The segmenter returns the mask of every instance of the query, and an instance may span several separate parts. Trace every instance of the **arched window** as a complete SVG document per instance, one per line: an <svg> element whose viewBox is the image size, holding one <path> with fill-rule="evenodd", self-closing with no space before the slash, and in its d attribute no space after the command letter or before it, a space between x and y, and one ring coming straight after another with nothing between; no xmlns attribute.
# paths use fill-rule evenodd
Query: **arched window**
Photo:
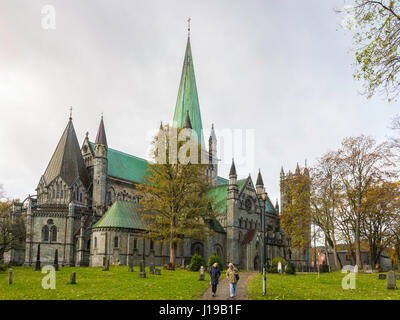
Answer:
<svg viewBox="0 0 400 320"><path fill-rule="evenodd" d="M97 237L95 237L94 240L94 248L97 248Z"/></svg>
<svg viewBox="0 0 400 320"><path fill-rule="evenodd" d="M50 230L51 236L51 240L52 242L56 242L57 240L57 227L53 225Z"/></svg>
<svg viewBox="0 0 400 320"><path fill-rule="evenodd" d="M52 197L54 200L55 196L55 190L53 188L52 193Z"/></svg>
<svg viewBox="0 0 400 320"><path fill-rule="evenodd" d="M56 185L56 191L57 189L56 194L56 195L57 200L60 196L60 188L58 182Z"/></svg>
<svg viewBox="0 0 400 320"><path fill-rule="evenodd" d="M61 189L60 198L63 199L64 193L63 194L63 189Z"/></svg>
<svg viewBox="0 0 400 320"><path fill-rule="evenodd" d="M80 193L80 200L78 201L82 202L82 193Z"/></svg>
<svg viewBox="0 0 400 320"><path fill-rule="evenodd" d="M137 249L137 238L135 238L134 241L134 249Z"/></svg>
<svg viewBox="0 0 400 320"><path fill-rule="evenodd" d="M42 229L42 241L49 241L49 229L47 225L45 225Z"/></svg>
<svg viewBox="0 0 400 320"><path fill-rule="evenodd" d="M114 248L118 248L118 240L119 240L117 236L114 238Z"/></svg>
<svg viewBox="0 0 400 320"><path fill-rule="evenodd" d="M154 250L154 241L152 240L150 240L150 250Z"/></svg>
<svg viewBox="0 0 400 320"><path fill-rule="evenodd" d="M87 242L87 250L90 250L91 241L90 238Z"/></svg>

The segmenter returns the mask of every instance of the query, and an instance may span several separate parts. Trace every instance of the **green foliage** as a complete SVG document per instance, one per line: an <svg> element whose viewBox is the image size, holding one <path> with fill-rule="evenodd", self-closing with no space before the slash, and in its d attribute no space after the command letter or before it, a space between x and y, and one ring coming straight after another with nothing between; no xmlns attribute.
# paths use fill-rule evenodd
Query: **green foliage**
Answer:
<svg viewBox="0 0 400 320"><path fill-rule="evenodd" d="M201 266L203 266L203 259L200 255L196 254L191 257L191 262L189 266L189 270L192 271L199 271Z"/></svg>
<svg viewBox="0 0 400 320"><path fill-rule="evenodd" d="M278 273L278 268L275 266L271 267L269 267L267 271L269 273Z"/></svg>
<svg viewBox="0 0 400 320"><path fill-rule="evenodd" d="M285 273L291 275L295 275L296 273L296 267L294 263L293 262L289 262L285 270Z"/></svg>
<svg viewBox="0 0 400 320"><path fill-rule="evenodd" d="M280 257L275 257L272 261L272 266L276 267L278 266L278 262L280 261L282 265L283 268L286 264L286 262L284 258Z"/></svg>
<svg viewBox="0 0 400 320"><path fill-rule="evenodd" d="M5 272L7 268L7 266L5 265L0 265L0 272Z"/></svg>
<svg viewBox="0 0 400 320"><path fill-rule="evenodd" d="M220 269L223 269L223 266L219 257L216 253L214 253L209 257L208 264L208 268L209 268L216 262L217 262Z"/></svg>

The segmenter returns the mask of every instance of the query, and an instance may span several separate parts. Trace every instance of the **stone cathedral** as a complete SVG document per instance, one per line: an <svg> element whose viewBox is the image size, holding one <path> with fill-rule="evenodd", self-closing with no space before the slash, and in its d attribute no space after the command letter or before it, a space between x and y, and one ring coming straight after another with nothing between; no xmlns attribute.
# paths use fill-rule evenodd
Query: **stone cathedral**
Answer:
<svg viewBox="0 0 400 320"><path fill-rule="evenodd" d="M45 171L38 182L35 196L29 196L22 202L13 204L13 216L26 216L26 228L32 236L25 239L25 250L12 250L6 257L6 261L16 265L34 265L40 243L40 257L42 264L52 264L57 248L59 263L64 266L103 266L107 258L113 264L126 265L130 263L137 265L144 255L147 263L163 265L169 262L169 245L142 239L143 228L140 215L136 210L138 201L136 186L140 184L148 166L147 160L110 148L106 136L106 129L102 116L95 140L91 141L87 133L81 146L78 141L71 116ZM213 125L208 142L209 163L206 172L213 184L212 193L218 204L217 219L208 226L214 231L204 242L186 238L179 244L177 252L177 264L188 265L193 254L200 254L206 262L213 252L218 254L225 267L230 261L242 269L259 269L262 239L261 214L266 216L266 255L268 264L277 256L292 260L299 265L308 266L311 262L310 246L294 255L295 249L290 247L290 241L282 231L279 218L280 210L278 203L274 206L268 196L264 202L261 196L265 191L260 171L255 184L250 175L245 179L238 180L234 162L231 166L228 179L218 176L217 141ZM173 124L180 127L188 127L196 131L200 143L204 146L203 128L196 84L190 41L188 37L183 67L173 119ZM281 185L286 175L281 172Z"/></svg>

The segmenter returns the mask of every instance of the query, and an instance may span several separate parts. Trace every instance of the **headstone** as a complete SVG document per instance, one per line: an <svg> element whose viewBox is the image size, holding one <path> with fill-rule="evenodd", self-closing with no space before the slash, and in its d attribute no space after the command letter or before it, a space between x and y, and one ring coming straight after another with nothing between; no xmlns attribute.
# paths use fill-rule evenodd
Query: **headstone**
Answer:
<svg viewBox="0 0 400 320"><path fill-rule="evenodd" d="M155 270L155 275L161 275L161 269L157 268Z"/></svg>
<svg viewBox="0 0 400 320"><path fill-rule="evenodd" d="M54 267L55 271L59 271L58 258L58 249L56 249L55 252L54 263Z"/></svg>
<svg viewBox="0 0 400 320"><path fill-rule="evenodd" d="M395 274L395 276L396 280L400 281L400 274Z"/></svg>
<svg viewBox="0 0 400 320"><path fill-rule="evenodd" d="M205 279L204 271L205 271L203 266L201 266L199 276L199 281L204 281Z"/></svg>
<svg viewBox="0 0 400 320"><path fill-rule="evenodd" d="M379 280L385 280L386 278L386 274L379 274Z"/></svg>
<svg viewBox="0 0 400 320"><path fill-rule="evenodd" d="M358 273L358 265L355 265L354 268L354 273Z"/></svg>
<svg viewBox="0 0 400 320"><path fill-rule="evenodd" d="M129 262L128 260L128 272L132 272L134 271L133 266L133 258L128 258Z"/></svg>
<svg viewBox="0 0 400 320"><path fill-rule="evenodd" d="M9 269L9 273L8 284L11 285L12 285L13 279L13 270L11 269Z"/></svg>
<svg viewBox="0 0 400 320"><path fill-rule="evenodd" d="M155 269L154 263L150 263L149 269L149 273L152 274L154 274L154 267Z"/></svg>
<svg viewBox="0 0 400 320"><path fill-rule="evenodd" d="M146 278L145 265L145 264L144 260L141 260L140 265L140 270L139 277L142 278Z"/></svg>
<svg viewBox="0 0 400 320"><path fill-rule="evenodd" d="M107 258L105 262L105 266L103 270L104 271L109 271L109 259Z"/></svg>
<svg viewBox="0 0 400 320"><path fill-rule="evenodd" d="M36 263L35 264L35 269L33 270L37 271L41 271L40 255L40 244L38 244L37 255Z"/></svg>
<svg viewBox="0 0 400 320"><path fill-rule="evenodd" d="M280 274L282 274L282 264L280 260L278 263L278 267L277 267L279 275Z"/></svg>
<svg viewBox="0 0 400 320"><path fill-rule="evenodd" d="M72 272L70 278L70 284L76 284L76 273L74 272Z"/></svg>
<svg viewBox="0 0 400 320"><path fill-rule="evenodd" d="M397 289L396 284L395 274L393 270L392 270L388 272L388 278L387 285L387 289Z"/></svg>

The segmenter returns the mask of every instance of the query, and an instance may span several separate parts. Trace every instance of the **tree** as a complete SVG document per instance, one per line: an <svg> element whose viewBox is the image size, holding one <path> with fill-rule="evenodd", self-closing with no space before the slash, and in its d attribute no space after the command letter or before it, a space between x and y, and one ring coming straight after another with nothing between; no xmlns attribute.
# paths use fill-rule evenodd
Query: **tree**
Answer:
<svg viewBox="0 0 400 320"><path fill-rule="evenodd" d="M340 188L338 180L338 174L335 162L335 152L329 152L320 158L315 168L311 169L311 201L312 219L313 223L321 229L329 246L332 250L336 269L340 270L342 266L340 259L337 253L337 236L338 212L341 200Z"/></svg>
<svg viewBox="0 0 400 320"><path fill-rule="evenodd" d="M299 247L304 248L309 246L310 235L310 231L309 227L311 223L310 202L310 179L308 174L301 174L298 166L294 174L288 174L284 181L283 194L284 204L281 216L281 224L283 231L290 237L292 247Z"/></svg>
<svg viewBox="0 0 400 320"><path fill-rule="evenodd" d="M399 1L391 0L354 0L353 10L356 32L354 36L354 40L356 64L355 78L364 81L364 93L368 98L372 97L375 93L384 94L390 101L398 96L400 92L399 80L400 58L398 54L400 42L400 5Z"/></svg>
<svg viewBox="0 0 400 320"><path fill-rule="evenodd" d="M23 217L13 217L10 212L12 205L12 201L7 200L5 201L0 201L0 265L4 264L4 254L9 251L15 249L23 249L24 241L26 236L25 225Z"/></svg>
<svg viewBox="0 0 400 320"><path fill-rule="evenodd" d="M396 244L397 236L393 231L392 226L397 224L395 223L399 213L399 206L400 184L397 182L390 182L384 181L375 184L370 187L367 193L363 204L365 215L361 225L362 236L368 241L369 249L370 263L374 266L378 263L381 253L392 244Z"/></svg>
<svg viewBox="0 0 400 320"><path fill-rule="evenodd" d="M335 162L338 169L339 181L343 190L343 202L341 206L342 217L342 221L347 227L350 225L354 232L354 240L356 264L362 269L360 244L361 234L361 225L366 216L366 212L364 202L374 183L395 177L395 173L391 168L395 167L392 159L393 155L388 147L387 143L377 144L373 138L362 135L358 137L350 137L343 140L341 148L337 152Z"/></svg>
<svg viewBox="0 0 400 320"><path fill-rule="evenodd" d="M147 174L142 184L137 187L140 195L139 210L142 214L142 219L147 231L146 236L160 242L168 242L170 246L170 262L175 265L177 244L187 238L203 240L208 230L208 222L215 218L209 204L214 201L207 195L211 185L205 174L205 166L200 162L201 148L192 137L191 130L172 128L168 126L160 127L159 135L153 140L153 156L157 162L150 163Z"/></svg>

